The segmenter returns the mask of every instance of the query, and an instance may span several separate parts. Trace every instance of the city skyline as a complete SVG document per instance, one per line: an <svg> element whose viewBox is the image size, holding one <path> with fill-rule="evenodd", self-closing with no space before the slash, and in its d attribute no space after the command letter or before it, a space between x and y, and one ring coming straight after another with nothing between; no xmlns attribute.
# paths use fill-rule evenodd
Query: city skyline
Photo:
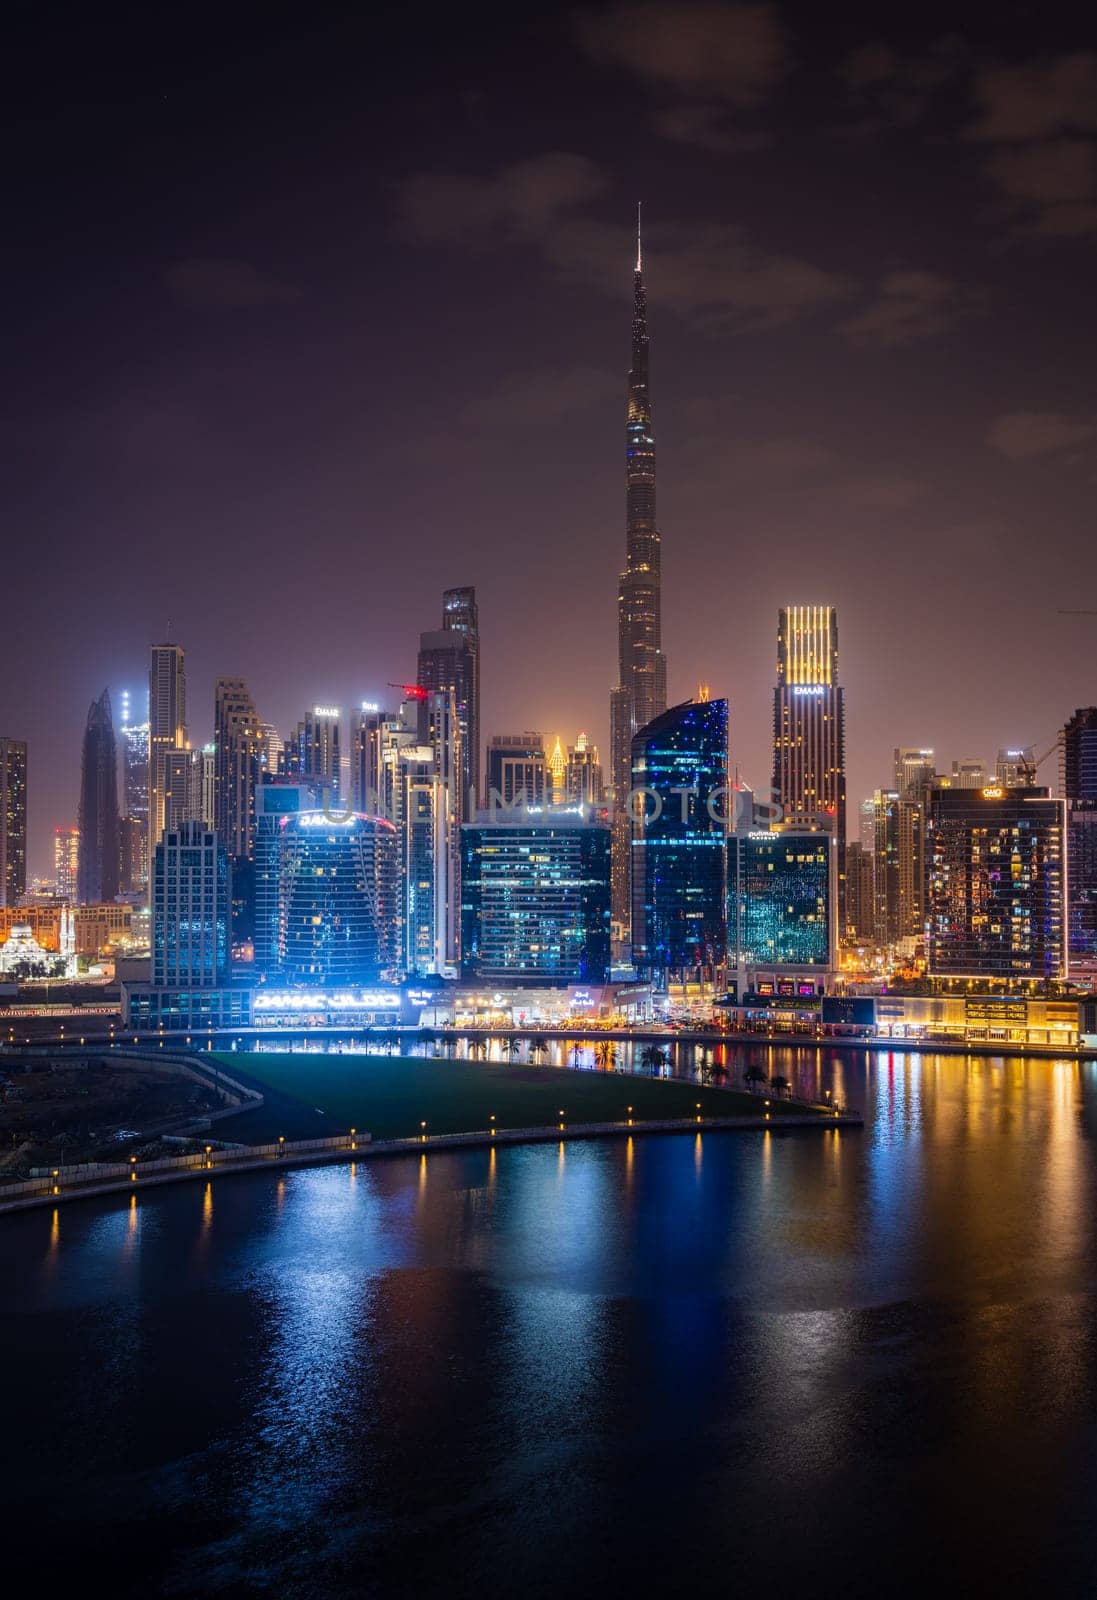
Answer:
<svg viewBox="0 0 1097 1600"><path fill-rule="evenodd" d="M214 680L244 678L262 715L288 733L306 703L384 701L386 683L414 678L417 634L435 627L440 589L476 585L483 657L482 735L525 727L584 730L610 759L606 688L617 680L613 596L620 567L619 421L625 391L636 200L644 201L644 266L659 405L661 519L674 539L662 593L668 703L706 683L729 698L733 764L753 783L767 781L774 614L785 604L830 604L841 616L851 805L886 783L894 745L932 745L944 758L1045 744L1091 691L1095 619L1058 615L1093 578L1091 511L1097 407L1088 360L1093 200L1085 191L1094 55L1075 28L998 12L968 17L963 39L942 11L900 8L870 44L832 32L808 7L676 7L680 52L662 67L648 33L612 32L602 10L493 28L485 15L449 19L426 69L410 24L386 13L377 42L392 81L363 97L359 25L272 27L259 50L220 73L189 45L144 83L140 37L102 63L104 94L125 82L118 106L89 116L77 91L30 150L16 205L49 189L54 212L15 266L30 330L12 341L11 582L63 614L72 654L37 649L30 615L13 617L12 671L0 683L0 730L28 742L32 872L48 871L53 828L75 820L82 710L103 683L138 690L149 642L171 634L187 646L196 745L211 732ZM300 165L317 180L287 206L282 87L304 61L322 70L332 131L296 132ZM89 235L92 270L79 297L60 291L58 245L88 206L145 223ZM385 118L423 72L419 116L397 151L364 174L353 152L384 147ZM75 31L50 56L51 77L76 83L101 46ZM226 172L252 157L244 127L260 141L246 216ZM519 111L501 85L535 56L542 70ZM136 96L149 130L138 150L123 143ZM562 74L570 89L567 120L540 84ZM104 542L123 559L87 561ZM165 162L179 182L161 194Z"/></svg>

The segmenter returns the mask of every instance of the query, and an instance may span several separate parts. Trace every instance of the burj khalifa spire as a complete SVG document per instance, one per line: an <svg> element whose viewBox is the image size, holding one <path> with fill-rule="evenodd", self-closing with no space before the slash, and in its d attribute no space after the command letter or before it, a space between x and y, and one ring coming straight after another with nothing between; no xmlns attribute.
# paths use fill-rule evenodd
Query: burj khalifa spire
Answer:
<svg viewBox="0 0 1097 1600"><path fill-rule="evenodd" d="M616 809L613 839L613 916L625 929L629 904L629 861L631 830L625 803L631 787L631 742L633 734L666 709L666 660L661 649L661 541L656 522L656 463L651 401L646 295L644 286L642 240L638 206L631 363L628 378L626 424L626 563L619 582L618 612L619 684L611 693L611 776Z"/></svg>

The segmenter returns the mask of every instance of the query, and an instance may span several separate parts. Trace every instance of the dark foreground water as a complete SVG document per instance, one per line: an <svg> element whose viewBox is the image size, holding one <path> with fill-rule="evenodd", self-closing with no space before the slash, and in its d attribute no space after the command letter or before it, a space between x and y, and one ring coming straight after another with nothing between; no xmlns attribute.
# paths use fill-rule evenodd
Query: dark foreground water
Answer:
<svg viewBox="0 0 1097 1600"><path fill-rule="evenodd" d="M724 1134L454 1153L182 1186L132 1201L73 1206L0 1221L5 1563L46 1594L59 1577L114 1594L350 1595L885 1594L908 1591L1080 1595L1097 1589L1097 1080L1088 1065L875 1054L842 1062L811 1050L795 1066L868 1111L864 1132ZM789 1072L793 1055L774 1051L772 1070Z"/></svg>

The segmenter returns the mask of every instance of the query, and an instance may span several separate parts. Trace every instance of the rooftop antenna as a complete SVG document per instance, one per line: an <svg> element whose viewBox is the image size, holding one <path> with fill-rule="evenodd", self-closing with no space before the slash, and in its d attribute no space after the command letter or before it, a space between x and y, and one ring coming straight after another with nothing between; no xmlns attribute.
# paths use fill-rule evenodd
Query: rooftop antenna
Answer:
<svg viewBox="0 0 1097 1600"><path fill-rule="evenodd" d="M642 202L637 201L637 255L635 272L642 273L642 240L641 231L642 209Z"/></svg>

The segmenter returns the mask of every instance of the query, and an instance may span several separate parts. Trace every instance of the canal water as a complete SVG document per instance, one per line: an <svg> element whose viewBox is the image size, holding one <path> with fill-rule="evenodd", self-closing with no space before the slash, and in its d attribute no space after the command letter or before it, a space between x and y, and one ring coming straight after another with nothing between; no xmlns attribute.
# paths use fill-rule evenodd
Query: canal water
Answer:
<svg viewBox="0 0 1097 1600"><path fill-rule="evenodd" d="M886 1594L913 1589L1072 1596L1097 1592L1097 1075L1088 1063L871 1053L844 1057L815 1050L765 1052L773 1071L866 1110L864 1130L692 1135L408 1156L343 1167L230 1178L0 1220L6 1557L47 1593L62 1581L121 1595L331 1595Z"/></svg>

